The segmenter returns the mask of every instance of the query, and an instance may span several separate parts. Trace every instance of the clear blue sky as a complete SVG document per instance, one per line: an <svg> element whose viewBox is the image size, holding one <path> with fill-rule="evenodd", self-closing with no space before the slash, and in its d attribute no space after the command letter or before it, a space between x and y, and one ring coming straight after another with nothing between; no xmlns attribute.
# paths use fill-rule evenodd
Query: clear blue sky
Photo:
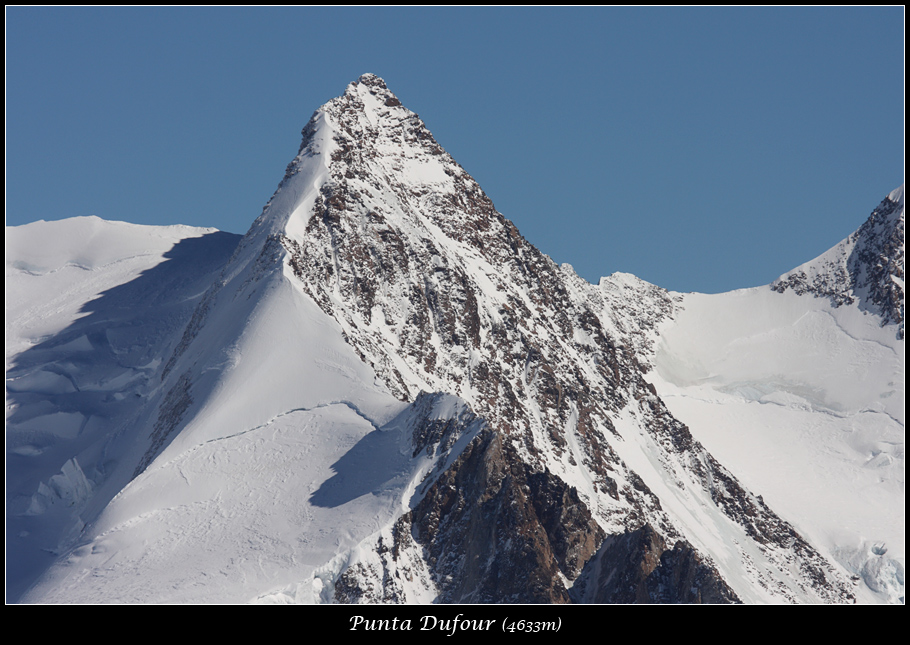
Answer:
<svg viewBox="0 0 910 645"><path fill-rule="evenodd" d="M148 224L190 224L243 233L260 213L298 149L300 131L313 111L366 71L381 75L405 105L420 115L438 140L477 181L524 236L559 263L570 262L588 281L621 270L674 290L716 292L764 284L832 246L860 226L879 201L904 181L904 8L216 8L70 8L14 7L6 9L6 225L84 215Z"/></svg>

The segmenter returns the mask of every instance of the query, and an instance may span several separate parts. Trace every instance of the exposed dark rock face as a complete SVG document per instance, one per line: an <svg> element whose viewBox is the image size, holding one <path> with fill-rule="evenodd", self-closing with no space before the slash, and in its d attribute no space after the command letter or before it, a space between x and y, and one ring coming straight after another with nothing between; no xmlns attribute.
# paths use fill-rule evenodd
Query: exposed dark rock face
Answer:
<svg viewBox="0 0 910 645"><path fill-rule="evenodd" d="M870 304L870 309L882 316L882 324L899 324L902 338L904 324L904 295L903 284L905 279L904 258L904 246L905 228L903 194L902 190L899 197L893 194L879 205L860 229L850 237L855 243L849 262L854 278L854 291L867 294L866 299Z"/></svg>
<svg viewBox="0 0 910 645"><path fill-rule="evenodd" d="M576 602L608 604L659 603L736 603L740 600L725 582L715 567L700 556L688 542L680 539L671 550L649 524L624 534L609 537L601 546L571 590L571 595Z"/></svg>
<svg viewBox="0 0 910 645"><path fill-rule="evenodd" d="M440 476L427 491L418 505L398 521L392 546L388 550L391 560L397 559L404 548L421 547L438 593L437 603L565 603L571 600L563 580L576 578L605 535L575 491L548 472L528 473L528 468L498 436L486 429L469 444L452 467ZM387 594L376 592L388 585L375 583L379 575L354 567L343 574L336 584L336 599L343 601L388 602ZM382 579L390 578L395 567L385 564Z"/></svg>
<svg viewBox="0 0 910 645"><path fill-rule="evenodd" d="M708 564L687 541L678 541L671 550L664 551L661 557L660 564L652 573L648 580L649 595L655 603L694 603L715 604L739 602L739 598L726 583L713 565Z"/></svg>
<svg viewBox="0 0 910 645"><path fill-rule="evenodd" d="M184 373L172 388L167 392L159 409L159 414L150 437L151 444L134 471L133 477L138 476L159 453L181 421L186 411L192 403L190 373Z"/></svg>
<svg viewBox="0 0 910 645"><path fill-rule="evenodd" d="M345 569L335 582L333 593L334 602L345 604L397 604L406 603L409 599L403 588L403 577L408 583L425 572L414 571L404 562L407 551L418 548L411 535L411 512L399 518L392 531L391 539L381 536L377 539L376 550L380 563L377 567L371 567L363 563L357 563Z"/></svg>
<svg viewBox="0 0 910 645"><path fill-rule="evenodd" d="M440 602L569 602L569 596L559 574L573 579L595 549L603 534L576 492L548 472L530 474L526 465L494 434L488 433L477 438L461 456L458 463L437 481L412 513L415 538L427 549L428 561L441 592Z"/></svg>

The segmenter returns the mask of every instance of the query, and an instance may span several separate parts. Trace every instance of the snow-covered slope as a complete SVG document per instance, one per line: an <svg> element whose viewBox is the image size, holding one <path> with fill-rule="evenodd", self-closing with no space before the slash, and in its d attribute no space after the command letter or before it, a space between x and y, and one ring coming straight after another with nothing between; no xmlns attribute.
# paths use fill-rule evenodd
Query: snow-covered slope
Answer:
<svg viewBox="0 0 910 645"><path fill-rule="evenodd" d="M530 245L381 79L368 73L318 110L304 129L301 147L272 198L231 255L194 274L202 288L167 291L193 306L144 340L132 339L132 351L148 355L139 389L103 359L86 361L124 386L111 396L137 399L120 420L83 444L61 442L45 470L20 483L15 523L48 516L49 489L81 501L45 525L57 532L54 562L33 562L17 584L23 587L40 576L21 599L43 602L853 602L857 589L844 565L799 514L785 517L704 446L699 433L675 417L663 400L687 400L688 373L711 358L702 346L673 344L673 330L686 325L687 300L627 275L614 275L592 286ZM64 355L54 352L35 396L56 385ZM28 528L21 528L21 544L37 543ZM825 405L854 407L856 401L837 399ZM767 291L765 295L794 300L806 297ZM7 360L24 367L28 351ZM25 426L7 412L13 433ZM61 343L82 341L54 332Z"/></svg>
<svg viewBox="0 0 910 645"><path fill-rule="evenodd" d="M131 442L147 399L154 396L163 358L173 348L197 303L237 244L239 236L182 226L148 227L87 217L51 222L40 222L6 229L6 420L7 594L12 600L77 537L83 525L79 515L91 514L90 499L110 499L128 480L111 478L120 458L116 442Z"/></svg>
<svg viewBox="0 0 910 645"><path fill-rule="evenodd" d="M884 599L895 602L904 596L904 420L903 263L903 188L896 189L857 232L827 252L783 276L771 286L715 295L674 294L678 307L661 326L652 381L674 415L687 424L700 442L805 536Z"/></svg>

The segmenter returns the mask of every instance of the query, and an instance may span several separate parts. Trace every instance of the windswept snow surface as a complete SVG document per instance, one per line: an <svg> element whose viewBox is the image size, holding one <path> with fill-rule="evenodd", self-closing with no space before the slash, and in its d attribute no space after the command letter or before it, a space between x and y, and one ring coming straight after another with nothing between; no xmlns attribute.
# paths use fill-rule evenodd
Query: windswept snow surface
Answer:
<svg viewBox="0 0 910 645"><path fill-rule="evenodd" d="M880 326L881 319L854 306L832 307L829 299L775 292L765 287L714 295L684 294L673 319L662 324L651 379L674 416L687 424L695 437L748 487L827 554L867 584L859 600L901 602L903 597L904 537L904 348L892 325Z"/></svg>
<svg viewBox="0 0 910 645"><path fill-rule="evenodd" d="M235 245L238 238L215 230L180 226L155 227L108 221L92 216L50 222L40 221L22 226L6 228L5 282L6 292L6 353L7 359L63 330L92 309L87 303L109 290L134 280L176 254L177 243L214 234L233 238Z"/></svg>
<svg viewBox="0 0 910 645"><path fill-rule="evenodd" d="M403 511L408 492L433 463L423 454L413 459L409 452L409 406L380 429L345 402L288 412L257 428L169 451L126 488L92 528L96 536L67 555L25 599L46 602L283 602L314 603L331 601L335 579L358 553L357 544L392 524Z"/></svg>

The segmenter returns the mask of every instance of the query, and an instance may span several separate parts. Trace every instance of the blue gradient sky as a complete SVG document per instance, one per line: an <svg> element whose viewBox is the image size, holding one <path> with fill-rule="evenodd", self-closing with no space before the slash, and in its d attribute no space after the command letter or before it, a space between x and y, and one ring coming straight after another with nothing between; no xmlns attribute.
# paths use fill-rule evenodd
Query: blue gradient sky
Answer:
<svg viewBox="0 0 910 645"><path fill-rule="evenodd" d="M773 8L421 8L11 8L7 9L6 225L84 215L148 224L187 224L243 233L260 213L298 149L301 129L314 111L366 71L380 75L530 241L559 262L570 262L588 281L621 270L674 290L715 292L760 285L826 250L858 228L881 199L904 181L904 8Z"/></svg>

